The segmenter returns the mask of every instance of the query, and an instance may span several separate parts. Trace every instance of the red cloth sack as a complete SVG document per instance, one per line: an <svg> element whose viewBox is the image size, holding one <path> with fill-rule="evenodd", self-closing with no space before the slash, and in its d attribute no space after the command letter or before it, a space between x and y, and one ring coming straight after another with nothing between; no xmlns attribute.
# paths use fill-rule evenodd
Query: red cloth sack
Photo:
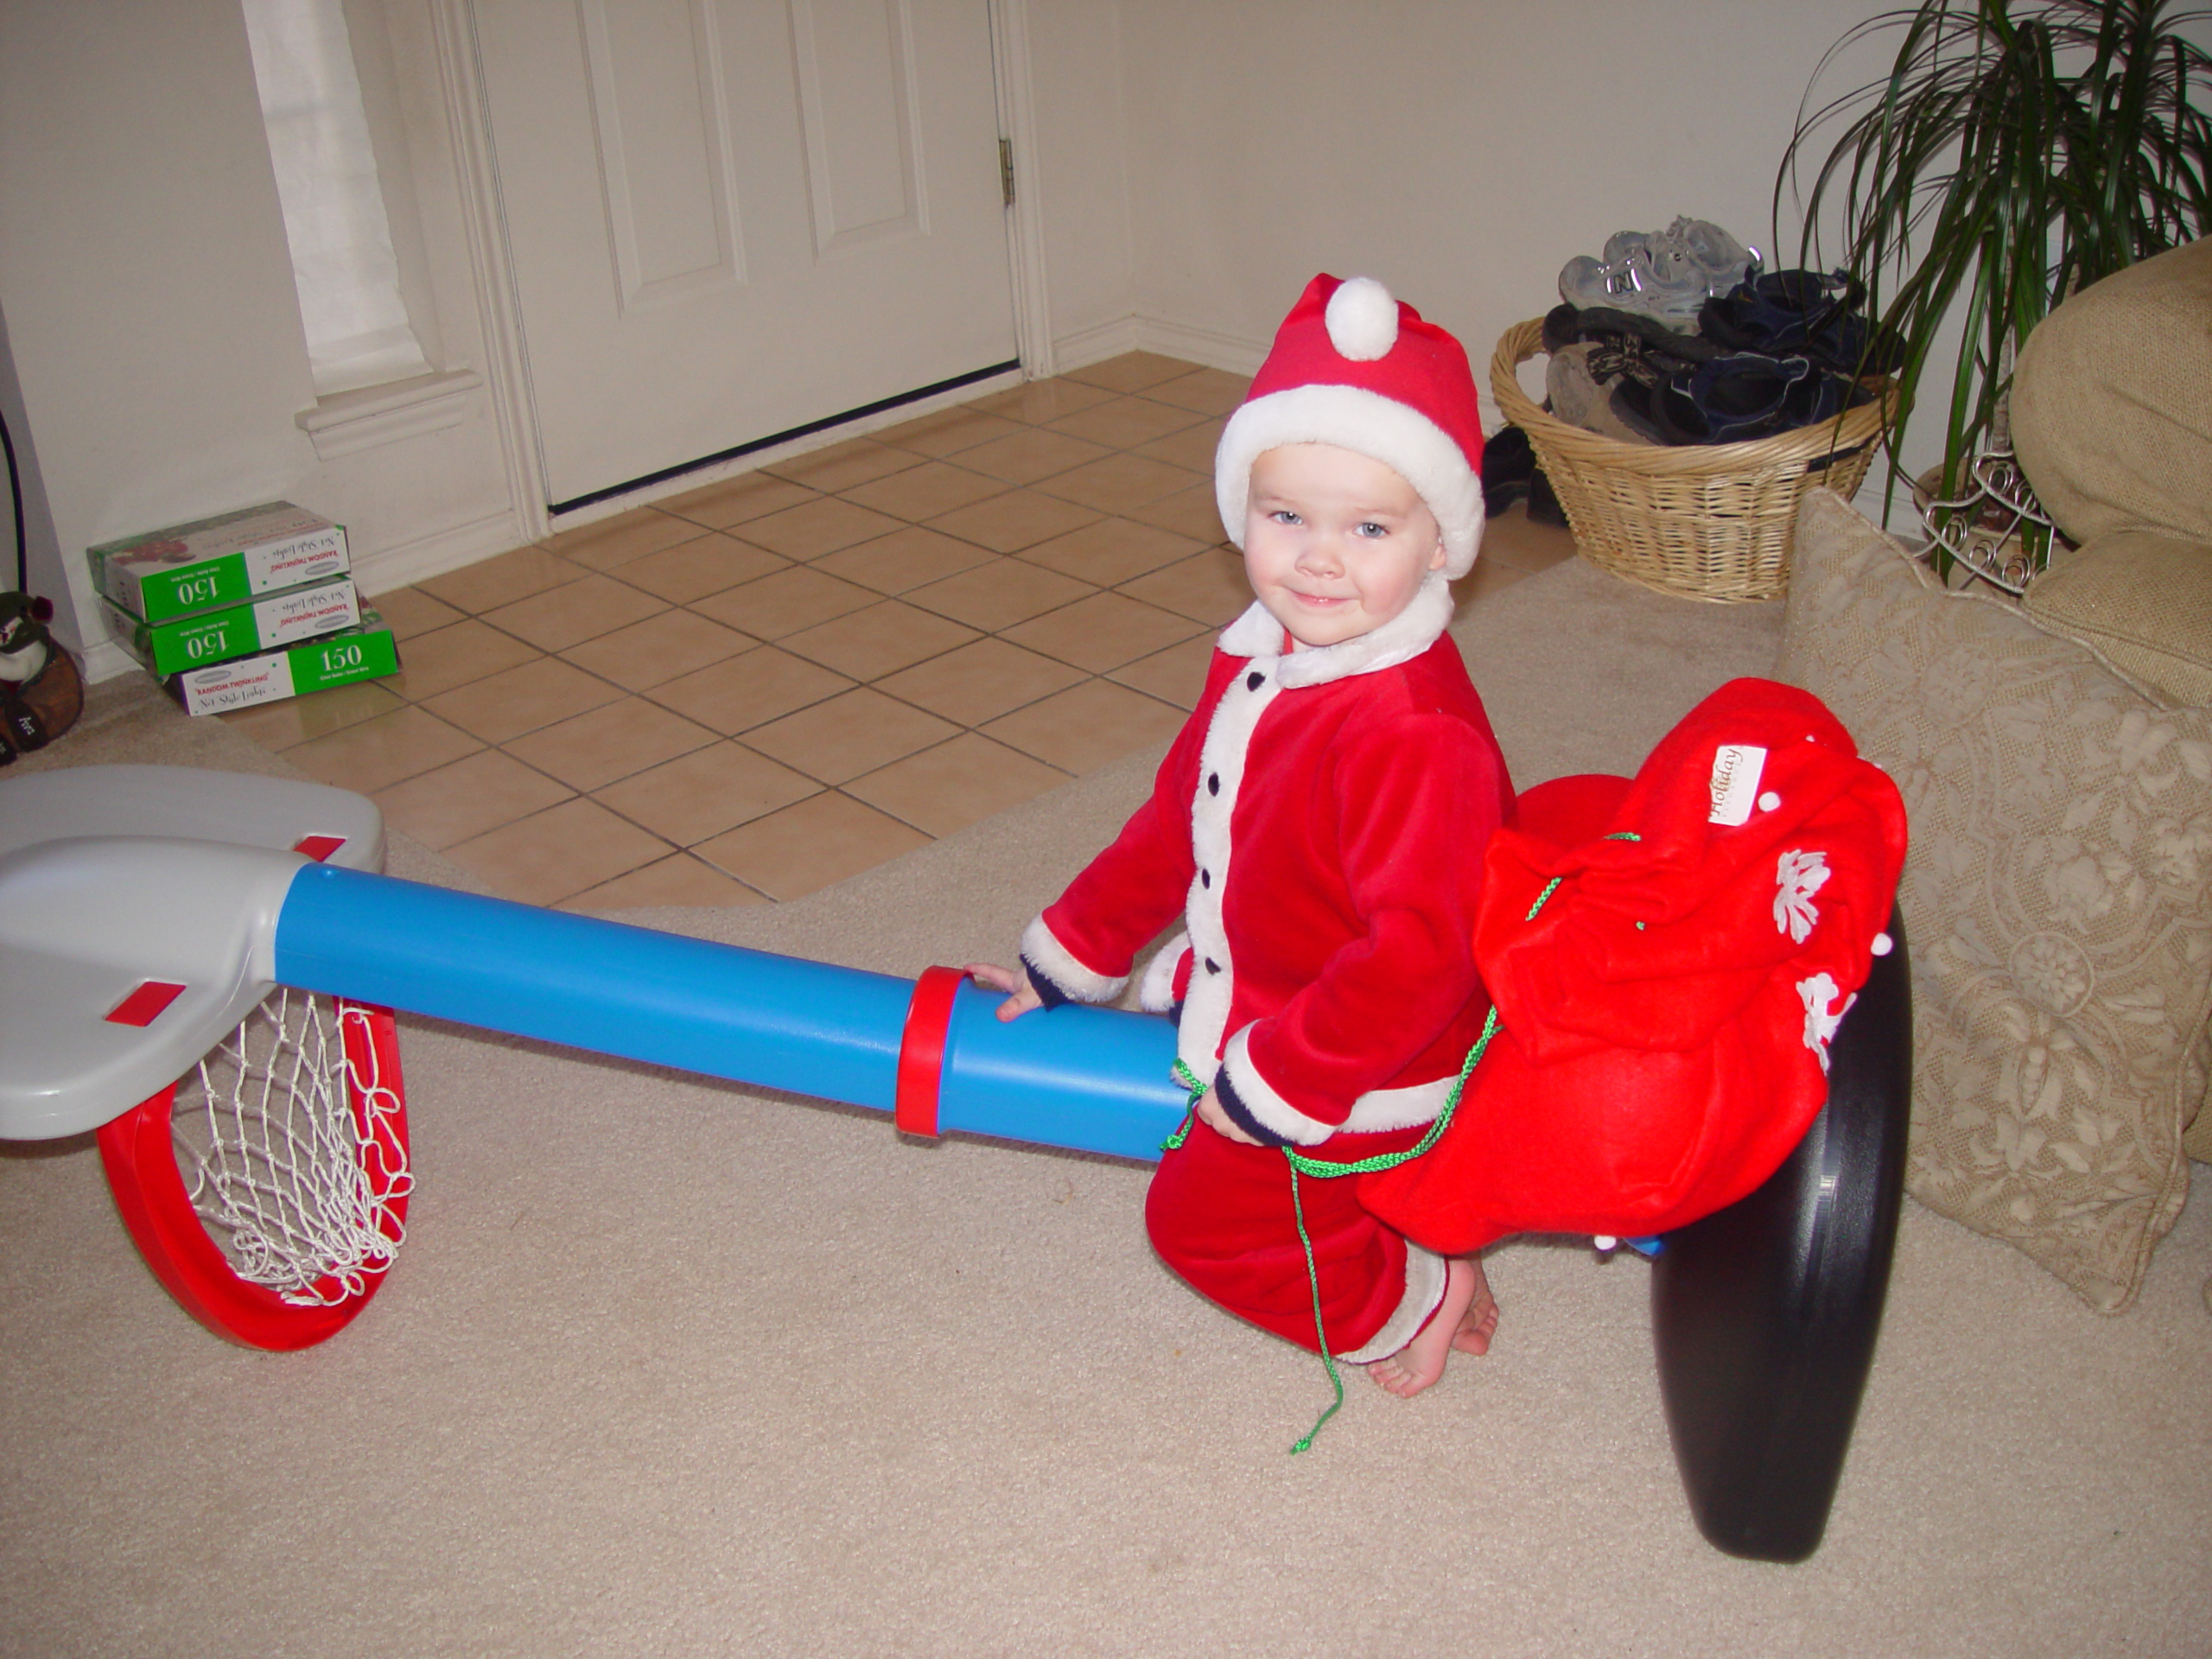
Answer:
<svg viewBox="0 0 2212 1659"><path fill-rule="evenodd" d="M1827 1044L1885 938L1907 836L1898 791L1815 696L1775 682L1740 678L1707 697L1657 747L1634 780L1570 778L1525 794L1516 824L1492 837L1475 926L1476 958L1500 1022L1442 1135L1427 1154L1394 1169L1358 1177L1366 1207L1416 1242L1446 1254L1465 1254L1514 1232L1536 1231L1642 1236L1682 1226L1745 1197L1782 1165L1826 1100Z"/></svg>

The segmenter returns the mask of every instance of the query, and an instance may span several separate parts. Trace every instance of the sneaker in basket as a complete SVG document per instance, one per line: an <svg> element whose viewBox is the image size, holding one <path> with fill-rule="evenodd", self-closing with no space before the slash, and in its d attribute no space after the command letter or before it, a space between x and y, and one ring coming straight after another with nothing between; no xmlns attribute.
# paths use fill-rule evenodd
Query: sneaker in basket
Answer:
<svg viewBox="0 0 2212 1659"><path fill-rule="evenodd" d="M1622 232L1608 241L1604 257L1609 261L1626 256L1631 246L1640 244L1649 248L1654 268L1678 276L1694 275L1703 279L1708 294L1723 294L1746 279L1759 257L1719 226L1709 221L1678 216L1666 231L1646 235Z"/></svg>
<svg viewBox="0 0 2212 1659"><path fill-rule="evenodd" d="M1695 333L1698 314L1709 296L1726 293L1740 283L1756 263L1756 255L1720 227L1707 221L1678 218L1666 231L1649 233L1621 231L1608 239L1602 259L1579 255L1562 268L1559 286L1562 301L1582 308L1602 308L1651 316L1683 333Z"/></svg>

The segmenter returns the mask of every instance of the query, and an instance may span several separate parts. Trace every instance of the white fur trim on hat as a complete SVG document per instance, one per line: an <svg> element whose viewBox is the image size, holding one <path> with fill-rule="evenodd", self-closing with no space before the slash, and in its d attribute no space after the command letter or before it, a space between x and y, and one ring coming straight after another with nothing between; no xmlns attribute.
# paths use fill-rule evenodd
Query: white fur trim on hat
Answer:
<svg viewBox="0 0 2212 1659"><path fill-rule="evenodd" d="M1287 444L1319 442L1349 449L1393 467L1411 485L1438 520L1446 554L1446 574L1453 580L1467 574L1475 560L1485 521L1481 481L1458 444L1440 428L1410 405L1365 389L1338 384L1306 384L1271 393L1239 406L1225 426L1216 457L1217 502L1229 539L1243 548L1251 466L1267 450Z"/></svg>
<svg viewBox="0 0 2212 1659"><path fill-rule="evenodd" d="M1325 324L1332 346L1340 355L1355 361L1376 361L1385 356L1395 343L1399 330L1398 302L1384 285L1373 278L1361 276L1344 281L1331 296L1325 308Z"/></svg>

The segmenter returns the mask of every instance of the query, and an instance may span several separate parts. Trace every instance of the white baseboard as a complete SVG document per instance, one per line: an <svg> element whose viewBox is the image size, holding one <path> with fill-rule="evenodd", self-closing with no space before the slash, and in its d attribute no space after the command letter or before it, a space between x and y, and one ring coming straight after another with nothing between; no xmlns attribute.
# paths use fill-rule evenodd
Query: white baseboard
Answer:
<svg viewBox="0 0 2212 1659"><path fill-rule="evenodd" d="M1135 321L1136 348L1198 363L1208 367L1245 377L1254 374L1264 360L1271 343L1192 327L1153 317L1137 317Z"/></svg>
<svg viewBox="0 0 2212 1659"><path fill-rule="evenodd" d="M1162 318L1132 315L1082 330L1055 340L1056 359L1064 372L1132 351L1154 352L1241 376L1253 375L1264 360L1271 343L1176 322ZM1505 423L1502 411L1478 370L1477 393L1485 433L1496 433Z"/></svg>
<svg viewBox="0 0 2212 1659"><path fill-rule="evenodd" d="M1053 338L1053 359L1058 372L1065 372L1139 349L1137 340L1138 321L1130 314Z"/></svg>
<svg viewBox="0 0 2212 1659"><path fill-rule="evenodd" d="M94 683L118 677L126 673L144 671L140 664L119 646L108 639L103 639L80 652L81 666L84 677L88 683Z"/></svg>
<svg viewBox="0 0 2212 1659"><path fill-rule="evenodd" d="M360 592L372 596L450 571L522 544L524 538L513 512L504 510L478 519L432 532L395 545L365 551L353 561L353 575Z"/></svg>
<svg viewBox="0 0 2212 1659"><path fill-rule="evenodd" d="M1135 351L1147 351L1244 376L1253 374L1265 359L1268 343L1172 321L1163 318L1131 314L1057 337L1053 343L1055 361L1063 373Z"/></svg>

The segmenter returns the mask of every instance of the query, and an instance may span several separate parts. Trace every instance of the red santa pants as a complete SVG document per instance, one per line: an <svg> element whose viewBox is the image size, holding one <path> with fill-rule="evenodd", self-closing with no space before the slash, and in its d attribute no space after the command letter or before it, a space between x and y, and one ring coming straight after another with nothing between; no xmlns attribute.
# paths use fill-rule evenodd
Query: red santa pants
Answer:
<svg viewBox="0 0 2212 1659"><path fill-rule="evenodd" d="M1315 1282L1329 1351L1340 1357L1378 1358L1408 1341L1433 1312L1442 1291L1441 1262L1364 1210L1358 1199L1359 1178L1299 1178L1298 1199L1313 1249L1313 1279L1310 1280L1293 1200L1290 1164L1280 1150L1234 1141L1196 1121L1181 1147L1165 1154L1147 1195L1148 1235L1160 1256L1196 1290L1230 1313L1316 1352ZM1423 1131L1338 1135L1327 1145L1332 1160L1349 1162L1413 1145ZM1364 1351L1389 1332L1380 1353Z"/></svg>

